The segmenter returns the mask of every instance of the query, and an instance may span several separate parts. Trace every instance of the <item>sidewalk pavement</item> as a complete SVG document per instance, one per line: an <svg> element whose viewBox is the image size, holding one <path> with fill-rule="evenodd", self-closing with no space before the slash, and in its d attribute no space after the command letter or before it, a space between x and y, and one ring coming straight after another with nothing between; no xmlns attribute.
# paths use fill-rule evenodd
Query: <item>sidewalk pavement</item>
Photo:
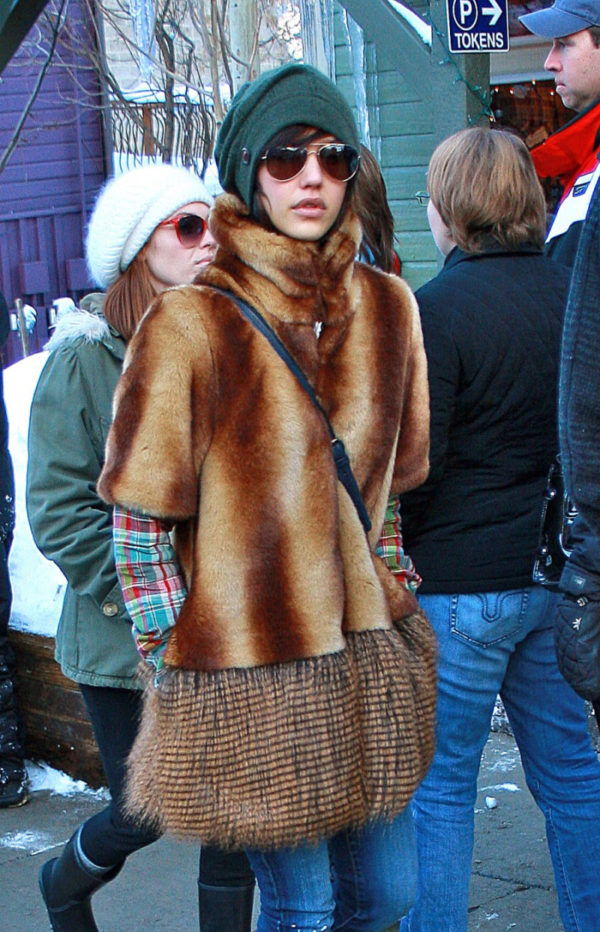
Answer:
<svg viewBox="0 0 600 932"><path fill-rule="evenodd" d="M470 903L469 932L482 929L492 932L561 932L551 865L545 841L544 820L527 790L518 752L510 734L492 733L484 751L475 816L476 835ZM60 852L60 848L80 822L103 806L90 792L63 797L46 790L35 792L26 807L0 811L0 928L6 932L48 932L49 925L36 883L41 863ZM94 911L100 932L147 932L152 929L167 932L191 932L198 929L196 885L198 850L194 845L164 839L131 857L118 877L94 897Z"/></svg>

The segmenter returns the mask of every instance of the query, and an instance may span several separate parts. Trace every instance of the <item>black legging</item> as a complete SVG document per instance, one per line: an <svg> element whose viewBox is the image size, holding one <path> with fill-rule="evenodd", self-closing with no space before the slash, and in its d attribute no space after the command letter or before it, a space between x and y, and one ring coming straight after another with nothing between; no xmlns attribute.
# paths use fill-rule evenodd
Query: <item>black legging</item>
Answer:
<svg viewBox="0 0 600 932"><path fill-rule="evenodd" d="M79 684L91 721L112 799L106 807L83 824L80 839L83 852L92 862L102 867L110 867L122 863L128 855L154 842L161 835L142 828L127 817L121 806L126 773L125 765L137 733L142 705L142 693L136 690ZM199 879L204 884L214 886L245 886L254 883L254 875L244 852L226 852L211 846L203 846L200 855Z"/></svg>

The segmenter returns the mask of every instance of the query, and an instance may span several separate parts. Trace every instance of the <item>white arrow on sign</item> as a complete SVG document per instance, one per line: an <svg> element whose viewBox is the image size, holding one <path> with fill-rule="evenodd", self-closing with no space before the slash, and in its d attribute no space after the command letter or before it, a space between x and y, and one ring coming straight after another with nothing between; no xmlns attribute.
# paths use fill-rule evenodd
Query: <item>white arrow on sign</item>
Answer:
<svg viewBox="0 0 600 932"><path fill-rule="evenodd" d="M491 6L482 8L481 13L484 15L488 15L491 17L489 26L494 26L502 14L502 8L496 0L490 0Z"/></svg>

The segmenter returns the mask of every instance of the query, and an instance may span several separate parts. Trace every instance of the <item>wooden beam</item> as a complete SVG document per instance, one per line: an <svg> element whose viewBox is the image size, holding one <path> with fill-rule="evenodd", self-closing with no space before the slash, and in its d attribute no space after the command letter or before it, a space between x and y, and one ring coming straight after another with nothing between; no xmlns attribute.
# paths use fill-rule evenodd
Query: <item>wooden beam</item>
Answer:
<svg viewBox="0 0 600 932"><path fill-rule="evenodd" d="M433 25L432 55L436 66L431 71L431 94L434 122L434 145L453 133L467 126L490 123L486 108L489 103L489 53L476 53L458 54L449 52L449 44L446 8L446 0L430 0L430 18Z"/></svg>
<svg viewBox="0 0 600 932"><path fill-rule="evenodd" d="M42 10L47 4L48 0L7 0L0 9L0 73L2 72L35 22Z"/></svg>
<svg viewBox="0 0 600 932"><path fill-rule="evenodd" d="M337 0L340 4L363 30L365 40L376 45L378 61L401 72L403 81L434 113L434 143L438 142L452 132L468 125L487 122L483 99L489 91L489 53L473 54L453 54L448 51L446 0L429 0L429 18L432 25L432 47L425 44L386 0Z"/></svg>
<svg viewBox="0 0 600 932"><path fill-rule="evenodd" d="M340 4L363 30L365 40L376 45L378 59L392 67L402 71L403 78L415 93L423 94L423 72L428 73L430 68L430 49L400 15L384 0L337 0Z"/></svg>
<svg viewBox="0 0 600 932"><path fill-rule="evenodd" d="M83 780L94 788L106 785L106 779L85 704L76 683L64 676L54 657L54 639L37 634L9 629L9 637L17 659L17 694L19 709L25 724L25 754L35 760L43 760L74 778Z"/></svg>

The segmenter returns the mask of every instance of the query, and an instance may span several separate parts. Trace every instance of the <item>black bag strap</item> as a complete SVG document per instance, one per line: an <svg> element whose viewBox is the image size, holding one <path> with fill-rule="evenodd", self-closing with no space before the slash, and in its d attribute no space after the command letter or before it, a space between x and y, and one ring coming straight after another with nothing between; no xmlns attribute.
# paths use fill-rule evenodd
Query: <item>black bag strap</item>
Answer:
<svg viewBox="0 0 600 932"><path fill-rule="evenodd" d="M275 332L256 309L231 292L223 289L215 289L232 299L238 307L245 318L258 330L263 334L294 375L314 405L320 412L325 421L331 442L333 455L338 477L345 488L354 504L364 529L368 533L371 529L371 522L342 440L336 436L328 417L306 375Z"/></svg>

